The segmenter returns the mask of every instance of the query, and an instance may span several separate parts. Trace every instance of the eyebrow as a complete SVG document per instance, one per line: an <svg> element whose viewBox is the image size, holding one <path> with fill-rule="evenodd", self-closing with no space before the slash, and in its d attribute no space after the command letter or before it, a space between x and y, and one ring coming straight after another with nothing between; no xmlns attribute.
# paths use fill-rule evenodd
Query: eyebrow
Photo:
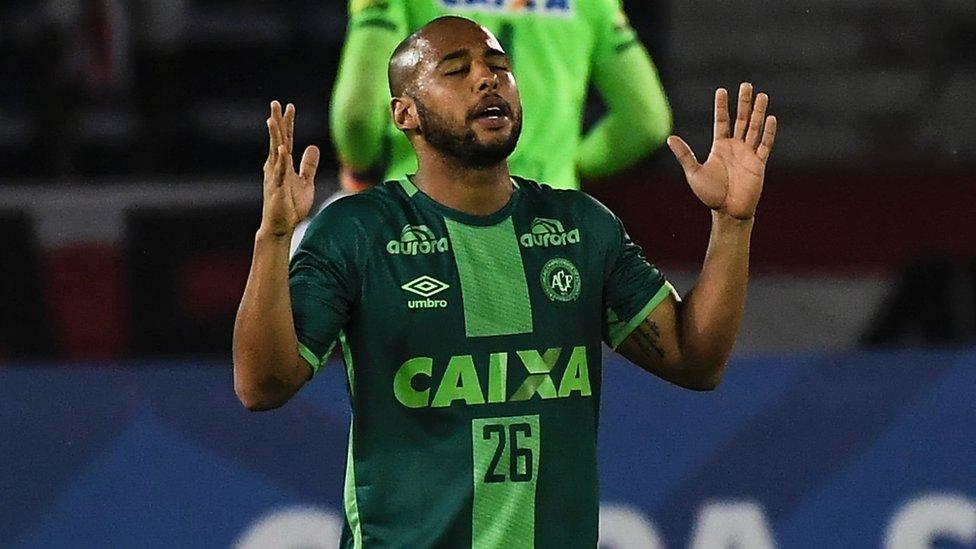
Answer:
<svg viewBox="0 0 976 549"><path fill-rule="evenodd" d="M447 54L439 61L437 66L440 66L449 61L465 57L469 54L469 50L465 49L460 49ZM503 51L493 48L488 48L485 53L485 57L503 57L507 60L509 55Z"/></svg>
<svg viewBox="0 0 976 549"><path fill-rule="evenodd" d="M464 49L460 49L452 52L446 55L438 62L438 66L439 66L449 61L460 58L465 57L468 52Z"/></svg>

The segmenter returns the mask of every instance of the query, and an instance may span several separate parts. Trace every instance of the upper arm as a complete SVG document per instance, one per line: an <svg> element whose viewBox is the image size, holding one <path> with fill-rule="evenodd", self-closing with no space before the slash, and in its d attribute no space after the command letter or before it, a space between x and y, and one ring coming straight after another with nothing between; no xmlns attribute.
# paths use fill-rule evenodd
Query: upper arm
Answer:
<svg viewBox="0 0 976 549"><path fill-rule="evenodd" d="M300 361L309 365L312 374L316 372L327 358L341 331L345 329L361 294L361 274L365 267L367 244L361 216L356 215L356 206L350 203L362 197L352 196L340 200L327 207L313 219L291 262L289 281L294 323Z"/></svg>
<svg viewBox="0 0 976 549"><path fill-rule="evenodd" d="M679 327L679 309L680 303L674 295L670 295L655 308L627 335L616 349L617 352L639 367L665 380L680 386L692 389L704 389L708 388L701 385L696 375L690 374L688 369L682 367Z"/></svg>
<svg viewBox="0 0 976 549"><path fill-rule="evenodd" d="M630 239L619 220L601 205L603 211L596 225L608 227L603 237L607 245L604 287L604 340L613 349L638 366L672 383L694 389L707 389L697 375L687 368L682 351L680 335L680 313L681 303L676 291L659 270L647 261L640 247Z"/></svg>

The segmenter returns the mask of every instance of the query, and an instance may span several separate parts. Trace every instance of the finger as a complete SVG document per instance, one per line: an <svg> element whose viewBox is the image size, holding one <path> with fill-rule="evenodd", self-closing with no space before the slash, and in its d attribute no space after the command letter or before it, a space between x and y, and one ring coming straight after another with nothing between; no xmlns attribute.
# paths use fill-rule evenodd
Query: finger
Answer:
<svg viewBox="0 0 976 549"><path fill-rule="evenodd" d="M280 102L276 100L273 100L270 105L271 111L271 118L277 122L280 122L282 115L282 111Z"/></svg>
<svg viewBox="0 0 976 549"><path fill-rule="evenodd" d="M288 103L285 109L283 117L283 141L290 155L293 151L294 122L296 113L295 107L292 103Z"/></svg>
<svg viewBox="0 0 976 549"><path fill-rule="evenodd" d="M271 156L273 157L278 154L279 148L283 144L280 123L272 114L272 118L268 121L270 136Z"/></svg>
<svg viewBox="0 0 976 549"><path fill-rule="evenodd" d="M714 108L714 140L724 139L729 137L730 121L728 103L728 93L726 89L722 88L718 88L715 93Z"/></svg>
<svg viewBox="0 0 976 549"><path fill-rule="evenodd" d="M678 136L672 135L667 139L667 143L682 168L687 175L693 174L700 166L692 150L686 142Z"/></svg>
<svg viewBox="0 0 976 549"><path fill-rule="evenodd" d="M279 145L277 152L279 160L276 166L276 186L282 186L291 167L293 162L291 156L285 149L284 145Z"/></svg>
<svg viewBox="0 0 976 549"><path fill-rule="evenodd" d="M265 121L268 128L269 136L269 143L268 162L273 165L275 163L276 159L277 144L275 142L275 138L274 123L272 118L269 118Z"/></svg>
<svg viewBox="0 0 976 549"><path fill-rule="evenodd" d="M734 127L733 138L738 139L744 139L751 109L752 99L752 84L744 81L740 86L737 107L736 119Z"/></svg>
<svg viewBox="0 0 976 549"><path fill-rule="evenodd" d="M306 184L314 182L314 178L317 171L320 158L320 152L317 146L311 145L306 148L301 161L300 172L300 177Z"/></svg>
<svg viewBox="0 0 976 549"><path fill-rule="evenodd" d="M777 121L776 117L771 115L766 118L765 125L765 129L762 140L757 150L757 154L764 164L769 157L773 146L777 130Z"/></svg>
<svg viewBox="0 0 976 549"><path fill-rule="evenodd" d="M765 119L768 103L768 95L764 93L759 93L756 97L755 105L750 120L748 129L745 137L745 141L748 146L754 150L758 145L763 134L763 123Z"/></svg>

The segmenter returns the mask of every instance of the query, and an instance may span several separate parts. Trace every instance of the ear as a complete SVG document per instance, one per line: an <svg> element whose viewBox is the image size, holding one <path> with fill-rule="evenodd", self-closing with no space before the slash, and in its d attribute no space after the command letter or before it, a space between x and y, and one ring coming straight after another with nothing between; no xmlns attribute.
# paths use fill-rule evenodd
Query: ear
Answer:
<svg viewBox="0 0 976 549"><path fill-rule="evenodd" d="M394 124L399 129L406 132L420 130L420 123L415 101L409 97L404 96L402 97L394 97L391 101L391 107Z"/></svg>

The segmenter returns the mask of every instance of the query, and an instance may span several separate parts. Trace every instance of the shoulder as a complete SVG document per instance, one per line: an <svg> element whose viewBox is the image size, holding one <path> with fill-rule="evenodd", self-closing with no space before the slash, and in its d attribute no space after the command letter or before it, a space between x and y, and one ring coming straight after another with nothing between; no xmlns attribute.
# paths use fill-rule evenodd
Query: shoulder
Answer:
<svg viewBox="0 0 976 549"><path fill-rule="evenodd" d="M556 189L545 183L541 183L518 177L514 177L529 200L534 201L547 208L555 208L564 211L568 210L574 217L583 221L594 222L601 220L615 223L617 218L606 206L596 199L583 191L567 189Z"/></svg>
<svg viewBox="0 0 976 549"><path fill-rule="evenodd" d="M396 217L396 212L402 211L404 198L397 192L396 183L387 182L363 192L341 196L332 200L310 221L309 234L313 237L323 237L327 234L330 238L355 239L370 238L375 229L384 219Z"/></svg>
<svg viewBox="0 0 976 549"><path fill-rule="evenodd" d="M595 243L601 248L611 248L621 241L622 227L617 217L603 204L591 196L579 190L557 189L533 181L516 178L524 194L523 198L528 204L529 217L533 219L533 226L539 223L554 223L561 230L572 231L577 229L585 240Z"/></svg>
<svg viewBox="0 0 976 549"><path fill-rule="evenodd" d="M401 207L402 193L397 192L398 183L390 181L377 185L370 189L358 193L348 194L342 194L329 202L316 217L324 215L329 218L346 219L367 216L383 215L383 214Z"/></svg>

